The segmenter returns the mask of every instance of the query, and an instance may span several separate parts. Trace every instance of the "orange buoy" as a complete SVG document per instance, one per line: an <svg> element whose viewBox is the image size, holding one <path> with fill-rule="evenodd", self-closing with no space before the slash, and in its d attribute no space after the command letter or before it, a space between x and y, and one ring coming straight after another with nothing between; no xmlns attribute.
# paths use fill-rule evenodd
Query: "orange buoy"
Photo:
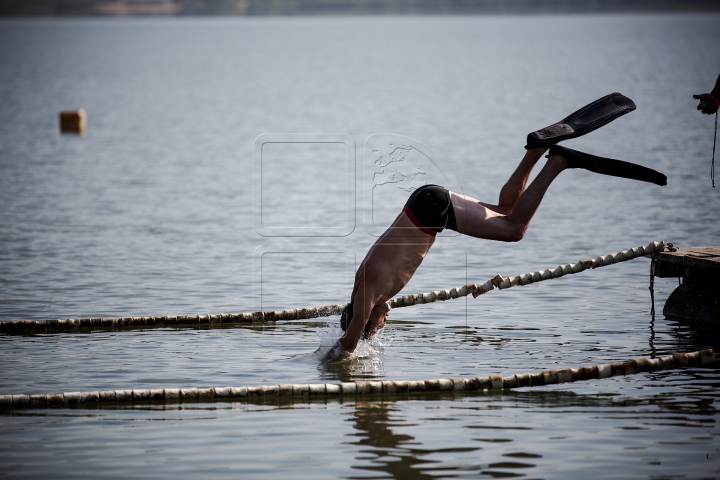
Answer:
<svg viewBox="0 0 720 480"><path fill-rule="evenodd" d="M78 109L80 110L65 111L61 111L59 115L60 123L60 133L84 134L86 129L86 122L87 116L84 109Z"/></svg>

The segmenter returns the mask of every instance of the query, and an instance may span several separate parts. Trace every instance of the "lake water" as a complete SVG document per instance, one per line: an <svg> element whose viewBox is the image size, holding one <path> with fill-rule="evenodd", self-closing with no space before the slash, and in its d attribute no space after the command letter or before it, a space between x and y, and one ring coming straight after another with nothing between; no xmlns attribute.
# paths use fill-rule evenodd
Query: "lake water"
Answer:
<svg viewBox="0 0 720 480"><path fill-rule="evenodd" d="M416 293L543 269L664 239L683 247L717 245L720 234L720 190L709 185L713 119L697 113L691 94L710 91L719 72L720 14L687 15L18 20L0 22L0 320L200 314L303 307L348 302L355 268L385 223L400 210L410 187L435 182L491 203L522 156L525 136L605 94L618 91L635 100L638 110L566 146L639 163L668 174L667 188L573 170L564 172L549 190L524 240L513 245L442 234L405 292ZM17 411L0 416L0 474L27 477L182 477L429 478L433 477L622 478L715 478L720 476L719 377L717 368L697 368L502 393L283 404L224 403ZM0 337L0 394L35 394L87 390L326 383L364 379L408 380L533 372L720 347L719 327L650 317L649 259L638 260L480 297L393 310L388 327L347 362L320 364L318 353L338 336L337 318L213 329L166 329ZM88 132L82 137L58 134L58 111L76 108L88 110ZM672 279L655 280L657 310L678 283ZM377 169L376 160L403 154L403 168Z"/></svg>

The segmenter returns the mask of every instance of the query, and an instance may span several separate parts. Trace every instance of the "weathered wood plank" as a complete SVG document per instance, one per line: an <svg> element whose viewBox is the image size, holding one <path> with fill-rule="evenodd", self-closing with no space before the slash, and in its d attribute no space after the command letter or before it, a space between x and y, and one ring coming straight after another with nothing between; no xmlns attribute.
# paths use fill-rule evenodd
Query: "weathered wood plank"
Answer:
<svg viewBox="0 0 720 480"><path fill-rule="evenodd" d="M720 246L713 246L711 247L699 247L679 248L673 252L666 251L659 253L658 262L665 262L671 264L701 268L720 269Z"/></svg>

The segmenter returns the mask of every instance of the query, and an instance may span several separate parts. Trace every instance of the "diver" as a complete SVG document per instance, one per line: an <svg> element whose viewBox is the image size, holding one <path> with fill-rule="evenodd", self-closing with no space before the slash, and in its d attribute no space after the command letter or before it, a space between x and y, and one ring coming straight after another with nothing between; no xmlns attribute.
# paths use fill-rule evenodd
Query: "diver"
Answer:
<svg viewBox="0 0 720 480"><path fill-rule="evenodd" d="M558 122L528 135L525 155L519 165L501 190L497 205L489 204L435 185L424 185L412 192L403 209L390 226L377 240L368 252L357 271L349 303L341 314L341 326L345 333L325 356L324 361L333 361L348 357L355 349L361 338L375 335L385 324L391 307L386 303L408 283L434 243L436 234L447 228L476 238L509 242L516 242L522 239L547 190L555 178L567 168L582 168L598 173L667 185L666 177L661 173L635 164L596 156L559 146L558 142L584 135L635 109L635 103L617 92L591 103ZM526 189L526 184L533 168L547 151L547 160L538 175Z"/></svg>

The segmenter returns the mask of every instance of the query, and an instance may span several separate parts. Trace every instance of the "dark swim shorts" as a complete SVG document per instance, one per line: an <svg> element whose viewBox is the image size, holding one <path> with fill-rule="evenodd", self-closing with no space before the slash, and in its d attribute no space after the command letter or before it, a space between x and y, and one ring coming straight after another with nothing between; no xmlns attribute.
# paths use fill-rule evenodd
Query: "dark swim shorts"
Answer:
<svg viewBox="0 0 720 480"><path fill-rule="evenodd" d="M455 214L450 198L449 191L441 186L433 185L424 185L413 192L409 198L403 210L411 221L422 231L427 234L434 236L445 228L453 230L457 229Z"/></svg>

